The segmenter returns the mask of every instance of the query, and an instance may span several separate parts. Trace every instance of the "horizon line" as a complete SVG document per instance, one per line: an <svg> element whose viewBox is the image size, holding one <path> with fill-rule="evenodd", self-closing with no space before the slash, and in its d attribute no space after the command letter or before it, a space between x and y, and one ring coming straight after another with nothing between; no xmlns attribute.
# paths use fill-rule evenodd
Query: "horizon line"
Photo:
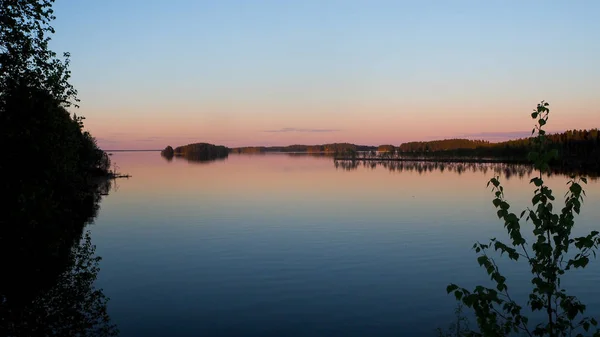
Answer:
<svg viewBox="0 0 600 337"><path fill-rule="evenodd" d="M475 141L486 141L490 143L499 143L514 140L530 138L532 136L522 136L525 134L530 132L527 131L514 131L510 132L486 132L466 134L449 137L426 140L421 140L405 141L398 145L394 145L393 143L385 143L374 145L353 143L351 142L333 142L317 144L306 144L294 143L287 145L251 145L229 146L218 144L212 144L217 145L224 146L230 149L252 147L263 147L267 148L272 147L287 147L296 145L305 146L316 146L328 144L338 144L345 143L360 146L377 147L383 145L390 145L397 147L405 143L422 142L427 142L458 139L465 139ZM106 152L161 152L164 148L162 149L120 149L102 150ZM598 128L574 129L552 130L547 133L552 134L564 133L570 131L594 130ZM497 136L503 135L508 136L504 139L485 139L484 135L495 135L495 138L505 138ZM199 143L209 143L207 142L200 141L193 143L189 143L182 146ZM511 134L518 137L510 137ZM519 134L523 135L520 137L516 136ZM474 137L479 136L478 139Z"/></svg>

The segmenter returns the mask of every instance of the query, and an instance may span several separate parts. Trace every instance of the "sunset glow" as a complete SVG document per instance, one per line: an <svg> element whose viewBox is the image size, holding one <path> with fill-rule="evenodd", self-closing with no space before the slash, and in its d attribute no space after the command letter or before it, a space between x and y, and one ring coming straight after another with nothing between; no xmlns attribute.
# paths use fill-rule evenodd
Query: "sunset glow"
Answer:
<svg viewBox="0 0 600 337"><path fill-rule="evenodd" d="M52 41L54 50L71 52L73 80L82 101L77 113L87 116L86 125L104 149L156 149L196 142L206 142L230 146L312 144L339 142L373 145L457 137L500 140L525 136L531 123L528 113L542 98L552 103L552 131L598 127L599 107L600 46L594 42L600 25L593 14L600 10L600 4L594 1L565 2L473 1L423 3L403 1L350 1L254 2L236 1L200 2L183 0L173 2L143 1L105 1L97 3L68 0L56 2L56 35ZM541 17L544 23L532 24Z"/></svg>

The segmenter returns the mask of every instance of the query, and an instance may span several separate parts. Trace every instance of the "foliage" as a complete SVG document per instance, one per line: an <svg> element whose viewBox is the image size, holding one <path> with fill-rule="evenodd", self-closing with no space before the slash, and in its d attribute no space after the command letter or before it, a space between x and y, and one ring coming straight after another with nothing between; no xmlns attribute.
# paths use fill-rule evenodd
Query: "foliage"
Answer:
<svg viewBox="0 0 600 337"><path fill-rule="evenodd" d="M377 149L378 152L394 152L396 151L396 147L392 145L379 145Z"/></svg>
<svg viewBox="0 0 600 337"><path fill-rule="evenodd" d="M35 176L42 181L36 181L35 185L52 181L85 179L85 175L107 174L111 163L107 155L99 149L94 138L87 132L83 130L83 117L70 114L67 109L78 104L77 92L70 83L69 54L65 54L63 59L58 58L55 52L48 49L49 37L55 31L49 23L55 19L52 8L53 0L0 0L0 82L0 140L5 146L3 155L9 165L0 164L0 169L5 175L18 176L24 173L23 167L44 167L44 172Z"/></svg>
<svg viewBox="0 0 600 337"><path fill-rule="evenodd" d="M503 221L510 240L507 244L493 237L487 244L477 243L473 246L478 255L477 261L485 270L495 285L495 289L477 285L472 291L451 283L447 288L447 293L453 293L458 301L473 309L477 320L479 331L467 331L466 336L505 336L515 333L522 333L528 336L583 336L583 332L588 332L598 324L594 318L582 317L586 307L576 297L568 294L561 284L561 279L565 273L575 268L585 268L600 243L599 231L593 231L588 235L574 238L571 234L574 224L575 215L580 213L584 193L582 186L588 180L573 177L568 182L569 188L563 208L559 211L555 211L555 197L552 190L544 183L544 173L548 170L550 161L558 155L556 149L549 149L548 142L544 128L548 121L550 111L547 102L542 101L530 115L537 123L531 134L538 134L532 141L535 149L528 155L539 175L530 181L535 187L532 205L518 215L510 211L511 207L506 199L499 177L492 178L488 183L494 194L493 205L497 208L497 217ZM531 269L531 280L532 288L525 307L511 297L507 283L492 255L493 250L514 261L526 261ZM532 223L533 240L528 240L522 231L523 217ZM529 311L534 312L539 311L544 314L545 319L532 327L528 315ZM593 336L600 336L600 331L596 330Z"/></svg>
<svg viewBox="0 0 600 337"><path fill-rule="evenodd" d="M54 29L49 23L56 18L51 7L54 0L0 0L0 47L0 86L2 90L2 98L6 98L6 89L11 88L20 88L25 87L36 88L47 93L61 106L68 106L79 101L76 97L77 92L68 81L71 75L68 69L69 61L69 54L64 54L65 60L61 60L56 57L56 53L48 49L50 39L49 35L54 33Z"/></svg>
<svg viewBox="0 0 600 337"><path fill-rule="evenodd" d="M401 157L426 156L436 158L455 158L459 157L478 158L497 158L504 161L527 162L529 153L535 145L535 138L530 137L495 143L462 139L457 139L423 142L413 142L401 144L399 148ZM555 167L584 168L600 170L600 134L597 128L589 130L570 130L565 132L545 135L548 148L556 150L558 155L548 162Z"/></svg>
<svg viewBox="0 0 600 337"><path fill-rule="evenodd" d="M220 146L207 143L195 143L177 147L174 150L174 156L180 156L192 161L206 161L213 160L219 158L223 158L227 157L229 153L229 149L224 146Z"/></svg>
<svg viewBox="0 0 600 337"><path fill-rule="evenodd" d="M490 144L488 141L479 140L459 139L446 139L442 140L438 140L421 142L410 142L404 143L399 146L399 150L402 152L431 152L448 150L465 149L474 149L481 146L486 146Z"/></svg>
<svg viewBox="0 0 600 337"><path fill-rule="evenodd" d="M239 148L234 148L230 149L231 154L232 153L243 153L252 154L268 152L267 148L265 147L237 147Z"/></svg>
<svg viewBox="0 0 600 337"><path fill-rule="evenodd" d="M54 29L49 25L54 18L51 0L0 0L0 141L3 158L0 162L0 188L3 193L3 213L0 219L0 260L3 276L0 280L0 335L17 336L57 335L61 336L110 335L116 331L107 325L106 298L92 286L98 270L96 257L92 257L91 244L79 246L84 226L97 212L101 186L108 181L95 179L109 174L110 161L106 153L99 149L93 136L84 130L83 117L72 114L67 110L78 105L77 92L70 83L69 55L60 58L47 47ZM103 328L92 331L94 326Z"/></svg>

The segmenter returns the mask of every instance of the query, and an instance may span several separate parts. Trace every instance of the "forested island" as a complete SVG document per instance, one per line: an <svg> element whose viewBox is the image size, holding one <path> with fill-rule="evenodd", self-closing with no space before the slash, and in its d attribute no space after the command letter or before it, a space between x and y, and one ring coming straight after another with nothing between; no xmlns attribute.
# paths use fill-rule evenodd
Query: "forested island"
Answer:
<svg viewBox="0 0 600 337"><path fill-rule="evenodd" d="M279 152L295 152L318 153L341 153L349 151L372 151L377 149L377 146L358 145L347 143L329 143L331 144L313 145L298 145L300 144L285 146L272 146L268 147L264 146L246 147L239 147L230 149L232 153L256 153Z"/></svg>
<svg viewBox="0 0 600 337"><path fill-rule="evenodd" d="M161 151L161 155L167 158L180 157L190 160L204 161L227 157L229 153L244 154L271 153L322 153L333 154L351 152L377 150L376 146L366 146L347 143L337 143L318 145L297 145L264 147L266 146L229 148L221 145L216 145L208 143L194 143L174 148L169 145Z"/></svg>
<svg viewBox="0 0 600 337"><path fill-rule="evenodd" d="M182 157L190 161L197 161L199 162L208 161L225 158L229 155L230 149L224 146L207 143L195 143L182 146L179 146L174 149L170 146L161 151L161 155L169 159L175 157Z"/></svg>

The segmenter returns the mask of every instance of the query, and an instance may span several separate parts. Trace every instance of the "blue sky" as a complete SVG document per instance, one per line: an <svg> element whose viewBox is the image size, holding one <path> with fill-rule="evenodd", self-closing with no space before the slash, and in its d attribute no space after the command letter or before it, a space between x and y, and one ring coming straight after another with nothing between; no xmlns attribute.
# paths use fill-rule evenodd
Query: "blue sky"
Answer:
<svg viewBox="0 0 600 337"><path fill-rule="evenodd" d="M342 141L361 143L389 143L490 132L515 132L529 129L528 113L541 98L550 101L557 112L550 123L550 129L598 127L599 111L600 44L596 43L600 32L599 1L206 1L154 1L122 0L92 1L58 0L54 7L57 18L52 49L72 52L73 82L79 91L88 126L99 139L131 147L163 146L165 142L207 141L226 145ZM263 132L276 129L328 130L332 132Z"/></svg>

